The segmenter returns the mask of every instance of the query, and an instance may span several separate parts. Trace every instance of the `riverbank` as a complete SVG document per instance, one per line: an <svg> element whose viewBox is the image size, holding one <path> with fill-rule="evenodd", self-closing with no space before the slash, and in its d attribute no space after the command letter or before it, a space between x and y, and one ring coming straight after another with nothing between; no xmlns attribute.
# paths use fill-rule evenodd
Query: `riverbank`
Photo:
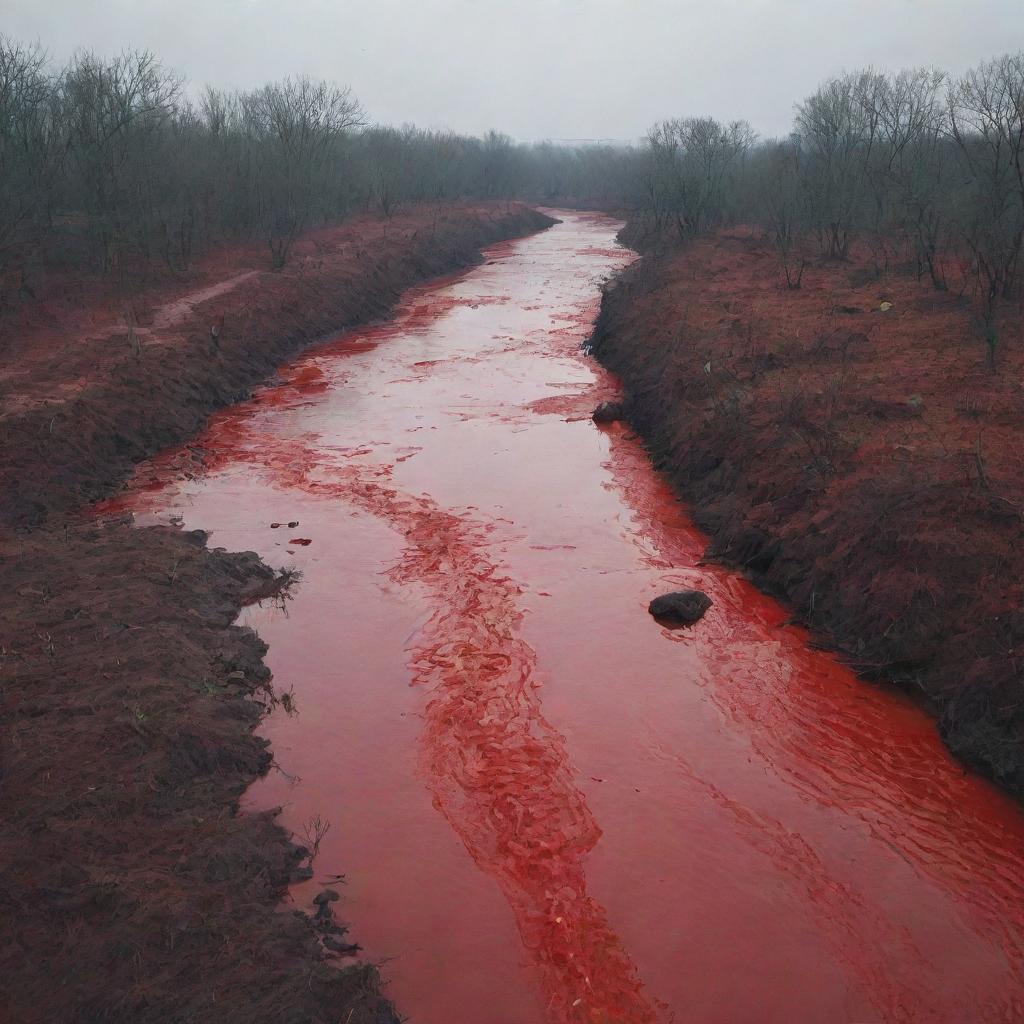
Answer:
<svg viewBox="0 0 1024 1024"><path fill-rule="evenodd" d="M21 527L109 494L139 459L194 435L211 411L242 399L284 359L317 337L386 316L408 286L472 264L487 244L549 226L550 218L518 204L495 203L422 209L388 219L367 218L311 233L296 246L284 271L271 272L264 250L251 247L213 255L176 286L164 283L132 296L101 294L93 302L81 294L77 305L56 301L26 308L18 322L5 324L0 369L4 397L0 420L0 522Z"/></svg>
<svg viewBox="0 0 1024 1024"><path fill-rule="evenodd" d="M106 294L92 303L48 303L5 323L0 461L0 560L6 585L0 603L3 690L0 795L4 816L0 962L8 979L0 1003L6 1020L215 1021L395 1021L373 966L327 945L346 946L340 925L277 909L289 880L308 871L308 859L271 815L237 815L238 796L271 764L272 755L252 731L275 696L256 634L231 624L243 603L281 593L288 582L251 555L207 550L203 535L159 528L134 529L126 518L94 523L78 512L85 503L112 493L139 459L191 436L213 410L238 400L287 356L327 332L385 316L409 285L477 262L483 246L548 226L550 219L519 205L479 204L411 212L385 222L366 219L306 236L283 273L271 273L255 250L216 254L177 286L165 282L118 308Z"/></svg>
<svg viewBox="0 0 1024 1024"><path fill-rule="evenodd" d="M786 289L774 252L765 240L739 232L696 240L684 248L649 254L606 289L592 343L594 355L625 382L627 418L643 437L652 457L712 539L710 555L745 569L762 587L792 603L796 615L863 675L913 691L936 714L944 741L958 757L1018 794L1024 792L1024 688L1018 658L1024 635L1020 581L1024 573L1024 480L1018 466L1024 435L1020 382L1024 366L1019 317L1004 324L998 370L991 371L967 302L904 273L877 274L868 260L808 265L799 291Z"/></svg>

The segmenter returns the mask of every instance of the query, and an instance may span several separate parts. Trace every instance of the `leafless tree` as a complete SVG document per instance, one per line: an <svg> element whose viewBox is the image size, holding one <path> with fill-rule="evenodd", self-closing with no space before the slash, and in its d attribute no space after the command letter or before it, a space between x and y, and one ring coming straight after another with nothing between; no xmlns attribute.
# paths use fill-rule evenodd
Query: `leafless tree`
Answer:
<svg viewBox="0 0 1024 1024"><path fill-rule="evenodd" d="M257 165L256 180L260 223L271 251L274 268L283 268L292 244L315 213L329 174L342 174L341 145L345 134L363 123L363 111L349 89L302 77L264 86L241 96L244 130L254 144L254 154Z"/></svg>
<svg viewBox="0 0 1024 1024"><path fill-rule="evenodd" d="M1021 251L1024 240L1024 54L1015 54L984 63L952 84L949 93L950 130L960 152L965 172L957 206L959 227L972 256L990 362L994 364L997 344L997 311L1000 300L1010 297L1018 282Z"/></svg>
<svg viewBox="0 0 1024 1024"><path fill-rule="evenodd" d="M728 176L753 143L754 135L748 124L742 121L724 125L711 118L687 118L662 121L649 132L648 141L651 156L649 194L657 221L668 219L674 223L680 238L700 232L721 222L724 216Z"/></svg>
<svg viewBox="0 0 1024 1024"><path fill-rule="evenodd" d="M0 36L0 272L14 257L22 258L21 288L31 290L26 279L26 266L35 237L46 227L51 213L54 181L64 152L64 141L61 126L53 117L50 103L52 84L46 68L46 55L39 46L26 46Z"/></svg>
<svg viewBox="0 0 1024 1024"><path fill-rule="evenodd" d="M870 71L830 79L797 107L795 127L807 158L807 188L813 226L827 255L832 258L845 259L856 227L863 217L867 182L867 168L878 138L879 120L876 97L881 85L879 77Z"/></svg>

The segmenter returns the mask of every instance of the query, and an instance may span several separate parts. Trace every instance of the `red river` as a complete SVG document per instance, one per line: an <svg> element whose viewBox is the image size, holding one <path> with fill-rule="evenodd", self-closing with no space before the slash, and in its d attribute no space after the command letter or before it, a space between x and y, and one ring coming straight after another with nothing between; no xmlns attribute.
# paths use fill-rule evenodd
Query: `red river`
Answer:
<svg viewBox="0 0 1024 1024"><path fill-rule="evenodd" d="M211 543L302 570L291 600L247 609L241 618L267 641L277 692L292 691L295 711L276 710L264 723L277 766L246 795L246 808L283 807L281 822L299 836L316 816L329 822L310 882L294 887L289 898L304 908L328 878L344 873L337 915L380 968L398 1009L415 1024L541 1024L660 1021L777 1024L1024 1021L1024 818L1016 804L950 760L927 717L898 697L862 682L787 622L788 611L729 570L701 562L706 543L625 426L596 427L588 414L617 384L580 351L598 309L600 283L631 260L606 216L563 212L560 224L540 234L491 248L479 268L410 292L392 322L327 339L290 364L251 400L220 413L194 442L140 467L126 502L142 523L168 520L212 531ZM715 604L695 628L669 632L646 614L652 597L681 585L706 590Z"/></svg>

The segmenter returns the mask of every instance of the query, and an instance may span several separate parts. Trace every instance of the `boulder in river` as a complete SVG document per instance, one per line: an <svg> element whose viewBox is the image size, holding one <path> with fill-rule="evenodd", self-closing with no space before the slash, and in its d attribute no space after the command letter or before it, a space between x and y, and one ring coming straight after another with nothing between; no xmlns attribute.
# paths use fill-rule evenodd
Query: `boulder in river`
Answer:
<svg viewBox="0 0 1024 1024"><path fill-rule="evenodd" d="M648 610L653 617L673 625L690 625L700 620L712 605L712 601L708 595L698 590L684 590L664 594L651 601Z"/></svg>
<svg viewBox="0 0 1024 1024"><path fill-rule="evenodd" d="M618 421L623 419L624 413L623 402L618 402L606 401L599 404L592 414L592 418L595 423L609 423Z"/></svg>

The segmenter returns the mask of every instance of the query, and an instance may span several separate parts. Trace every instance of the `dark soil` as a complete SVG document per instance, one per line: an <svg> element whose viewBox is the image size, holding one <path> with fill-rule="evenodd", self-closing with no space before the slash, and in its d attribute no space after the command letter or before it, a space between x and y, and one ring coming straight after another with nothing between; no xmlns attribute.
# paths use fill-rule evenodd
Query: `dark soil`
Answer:
<svg viewBox="0 0 1024 1024"><path fill-rule="evenodd" d="M24 311L18 325L7 322L0 343L0 574L0 801L5 825L0 836L0 1020L15 1022L330 1022L392 1024L398 1019L380 991L378 974L334 921L332 906L280 909L289 880L309 873L308 855L267 815L240 815L237 799L254 778L271 767L272 755L252 731L275 698L258 636L232 624L242 604L260 598L285 599L282 579L252 555L207 550L204 535L161 528L135 529L127 519L91 520L82 503L109 494L137 460L190 435L215 408L240 398L284 357L331 329L383 316L408 285L475 261L482 246L550 223L529 209L494 205L410 214L387 224L365 221L309 236L284 274L260 271L205 301L181 303L179 298L246 271L251 253L220 253L183 285L165 282L134 304L135 338L117 318L100 283L94 306L53 303ZM210 324L224 324L214 345Z"/></svg>
<svg viewBox="0 0 1024 1024"><path fill-rule="evenodd" d="M788 290L771 246L749 233L737 231L646 256L607 289L592 343L595 356L624 380L626 416L712 539L710 554L744 568L766 589L791 601L801 618L868 678L894 682L917 694L939 717L942 736L956 755L1017 793L1024 793L1024 500L1024 351L1020 310L1006 312L999 365L991 371L968 299L937 292L910 274L879 274L868 258L808 266L801 290Z"/></svg>

